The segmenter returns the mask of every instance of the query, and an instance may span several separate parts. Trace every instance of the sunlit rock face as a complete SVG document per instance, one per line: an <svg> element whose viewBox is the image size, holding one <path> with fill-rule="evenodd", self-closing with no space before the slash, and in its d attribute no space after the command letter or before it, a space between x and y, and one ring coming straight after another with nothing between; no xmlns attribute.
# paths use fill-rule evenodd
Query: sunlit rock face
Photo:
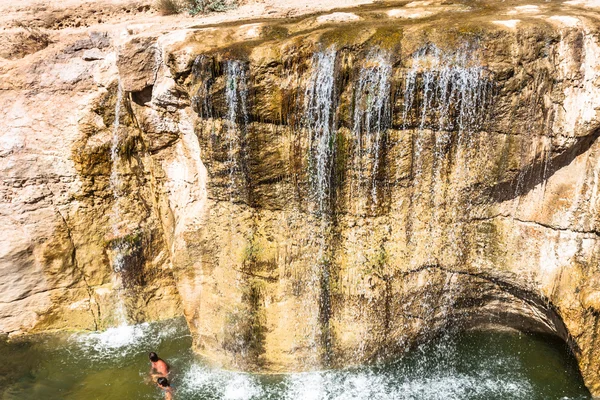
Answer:
<svg viewBox="0 0 600 400"><path fill-rule="evenodd" d="M319 18L190 30L148 38L135 38L118 48L118 54L85 67L77 84L88 91L79 98L70 98L68 84L52 86L76 111L55 142L38 145L62 153L64 179L39 203L25 199L2 203L7 212L20 213L32 227L44 227L43 236L12 235L3 245L5 265L23 265L8 278L43 292L44 308L23 285L11 286L15 295L2 301L34 316L25 326L5 312L0 324L4 332L105 325L118 318L111 304L122 302L127 319L155 319L179 313L180 303L194 336L196 349L224 366L255 371L295 371L360 363L393 354L452 327L507 327L556 333L570 343L591 392L600 393L600 372L593 366L600 353L596 340L600 307L600 274L597 270L599 123L596 110L600 105L598 24L596 13L543 5L499 10L480 7L411 5L404 8L356 10L351 18ZM16 134L12 152L2 158L2 169L17 179L26 175L13 164L25 160ZM64 286L73 292L58 299L46 293ZM20 123L14 107L7 118L16 133ZM32 282L39 269L54 279ZM49 179L42 169L34 176L41 186ZM81 307L81 319L64 311ZM26 208L27 204L42 204L35 213ZM60 323L45 315L62 315Z"/></svg>
<svg viewBox="0 0 600 400"><path fill-rule="evenodd" d="M597 285L595 281L597 184L595 155L597 135L598 72L594 61L598 48L593 19L580 18L576 24L565 24L566 18L520 20L513 29L476 13L457 24L448 20L407 24L373 21L366 12L357 23L324 27L295 35L296 23L262 26L260 40L228 43L232 29L190 32L185 40L163 47L164 64L147 100L131 107L142 124L142 137L163 173L157 184L166 195L174 219L168 230L175 275L198 351L228 366L252 370L288 371L351 364L389 355L452 326L502 326L554 332L566 339L578 355L586 379L593 389L596 373L587 367L594 358ZM180 129L162 128L166 137L177 135L173 144L165 145L160 128L169 125Z"/></svg>

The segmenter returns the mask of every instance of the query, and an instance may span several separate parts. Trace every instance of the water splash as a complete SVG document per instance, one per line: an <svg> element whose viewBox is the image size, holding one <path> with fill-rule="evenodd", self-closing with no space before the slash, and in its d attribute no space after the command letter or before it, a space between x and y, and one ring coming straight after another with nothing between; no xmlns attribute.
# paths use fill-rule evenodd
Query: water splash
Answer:
<svg viewBox="0 0 600 400"><path fill-rule="evenodd" d="M377 177L379 170L382 146L385 132L391 123L391 83L392 67L390 59L390 55L380 50L371 52L360 71L358 79L355 84L353 126L353 132L355 144L355 168L358 172L357 182L360 194L361 187L365 186L365 165L366 163L367 174L370 178L370 194L373 206L377 207ZM364 163L362 157L366 158Z"/></svg>
<svg viewBox="0 0 600 400"><path fill-rule="evenodd" d="M192 353L190 335L184 318L155 323L109 329L104 333L73 334L66 341L62 335L55 337L36 337L31 346L16 342L9 345L7 357L22 359L25 364L33 358L32 369L8 383L8 388L3 387L5 399L38 399L42 390L44 399L58 400L67 397L71 399L87 399L99 390L109 398L162 398L159 389L144 382L148 371L147 351L157 351L173 368L172 380L178 398L190 400L314 400L461 399L475 400L490 399L590 399L578 372L576 361L568 357L563 344L552 343L535 336L487 332L469 332L444 341L435 340L403 355L395 362L354 368L275 375L262 375L220 370L210 367ZM540 375L540 364L552 373Z"/></svg>
<svg viewBox="0 0 600 400"><path fill-rule="evenodd" d="M194 364L185 372L180 390L191 397L193 394L200 393L206 394L210 398L217 398L225 400L241 400L262 399L265 394L265 391L256 377L248 374L211 369L202 365Z"/></svg>
<svg viewBox="0 0 600 400"><path fill-rule="evenodd" d="M510 354L490 343L490 349L483 348L479 351L468 351L454 340L424 345L396 363L339 370L318 371L270 376L264 376L216 370L197 364L191 365L186 371L179 387L180 393L188 398L213 398L237 400L340 400L434 399L444 400L452 398L470 399L507 398L534 398L539 394L527 375L527 367L518 356ZM464 350L469 353L468 360L460 360Z"/></svg>
<svg viewBox="0 0 600 400"><path fill-rule="evenodd" d="M146 352L150 349L158 347L164 340L174 341L182 337L190 336L186 323L183 319L170 321L168 326L163 323L145 323L134 325L121 325L116 327L112 327L102 332L95 332L84 334L73 334L70 338L70 342L77 344L79 349L83 350L88 358L98 361L112 361L133 356L142 352Z"/></svg>

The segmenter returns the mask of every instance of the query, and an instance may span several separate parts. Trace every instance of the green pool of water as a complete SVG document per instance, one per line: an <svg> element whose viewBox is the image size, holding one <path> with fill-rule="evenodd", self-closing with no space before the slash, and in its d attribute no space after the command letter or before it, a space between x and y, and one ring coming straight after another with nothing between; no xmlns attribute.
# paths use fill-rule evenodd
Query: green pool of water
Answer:
<svg viewBox="0 0 600 400"><path fill-rule="evenodd" d="M563 343L549 337L510 333L466 332L438 339L400 357L397 361L383 365L340 370L270 376L254 375L211 369L190 351L191 339L184 320L178 319L159 323L115 328L103 333L37 336L33 339L0 343L0 398L4 400L100 400L161 399L161 392L147 380L148 368L147 351L155 351L172 365L176 399L194 400L223 399L256 400L260 399L307 400L451 399L590 399L574 360Z"/></svg>

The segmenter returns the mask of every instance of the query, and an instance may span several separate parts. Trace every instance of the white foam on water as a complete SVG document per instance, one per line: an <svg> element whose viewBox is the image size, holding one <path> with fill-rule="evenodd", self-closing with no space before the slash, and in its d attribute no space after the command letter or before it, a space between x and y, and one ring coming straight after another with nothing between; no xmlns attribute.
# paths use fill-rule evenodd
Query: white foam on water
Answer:
<svg viewBox="0 0 600 400"><path fill-rule="evenodd" d="M242 400L251 399L260 396L264 392L254 379L247 375L239 374L235 374L227 383L223 392L223 398L227 400Z"/></svg>
<svg viewBox="0 0 600 400"><path fill-rule="evenodd" d="M510 398L532 398L535 394L528 381L519 377L496 377L489 373L460 374L452 371L431 373L424 371L415 371L401 377L399 373L375 372L370 370L350 371L328 371L291 374L284 377L281 384L265 387L255 376L239 373L214 370L200 365L193 365L185 374L179 392L186 398L202 398L203 393L211 398L230 400L274 399L281 400L374 400L397 399L414 399L443 400L455 398L481 398L503 396Z"/></svg>
<svg viewBox="0 0 600 400"><path fill-rule="evenodd" d="M176 324L158 329L154 325L147 323L133 325L122 325L115 327L111 327L104 331L72 335L71 340L77 343L83 350L87 351L90 358L99 359L112 359L118 357L126 357L141 351L146 351L150 348L157 346L163 339L175 337L178 329Z"/></svg>
<svg viewBox="0 0 600 400"><path fill-rule="evenodd" d="M475 375L464 375L452 373L421 378L408 376L403 381L398 381L392 376L386 373L378 374L370 371L354 372L340 372L332 372L297 374L291 375L287 380L285 386L285 392L279 397L286 400L357 400L410 399L433 399L466 398L475 394L479 396L494 396L502 394L515 398L527 398L533 395L531 387L528 382L519 380L513 381L501 379L485 378Z"/></svg>
<svg viewBox="0 0 600 400"><path fill-rule="evenodd" d="M77 340L82 346L102 353L107 352L112 353L119 349L127 350L128 347L133 345L145 337L145 329L150 325L146 323L139 325L123 325L116 327L109 328L105 331L101 332L96 332L77 336Z"/></svg>
<svg viewBox="0 0 600 400"><path fill-rule="evenodd" d="M285 393L282 397L285 399L292 399L303 398L307 400L318 400L325 399L327 395L327 391L325 389L325 383L322 375L317 372L312 373L308 373L294 374L287 378L285 384Z"/></svg>
<svg viewBox="0 0 600 400"><path fill-rule="evenodd" d="M194 364L185 372L180 385L178 391L185 398L205 393L209 396L215 396L220 399L227 400L246 400L257 399L266 394L256 378L248 374L231 372L220 370L212 369L198 364Z"/></svg>

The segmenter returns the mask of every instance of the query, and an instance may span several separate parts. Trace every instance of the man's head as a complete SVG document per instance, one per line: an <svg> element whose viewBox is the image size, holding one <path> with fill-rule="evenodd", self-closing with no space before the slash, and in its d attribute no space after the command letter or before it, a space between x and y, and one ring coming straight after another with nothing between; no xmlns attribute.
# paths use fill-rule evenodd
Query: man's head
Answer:
<svg viewBox="0 0 600 400"><path fill-rule="evenodd" d="M170 386L169 382L168 382L167 378L163 377L161 377L157 379L157 384L162 387L166 387L165 388Z"/></svg>
<svg viewBox="0 0 600 400"><path fill-rule="evenodd" d="M149 354L149 358L151 362L157 362L159 359L158 355L154 352L150 352Z"/></svg>

